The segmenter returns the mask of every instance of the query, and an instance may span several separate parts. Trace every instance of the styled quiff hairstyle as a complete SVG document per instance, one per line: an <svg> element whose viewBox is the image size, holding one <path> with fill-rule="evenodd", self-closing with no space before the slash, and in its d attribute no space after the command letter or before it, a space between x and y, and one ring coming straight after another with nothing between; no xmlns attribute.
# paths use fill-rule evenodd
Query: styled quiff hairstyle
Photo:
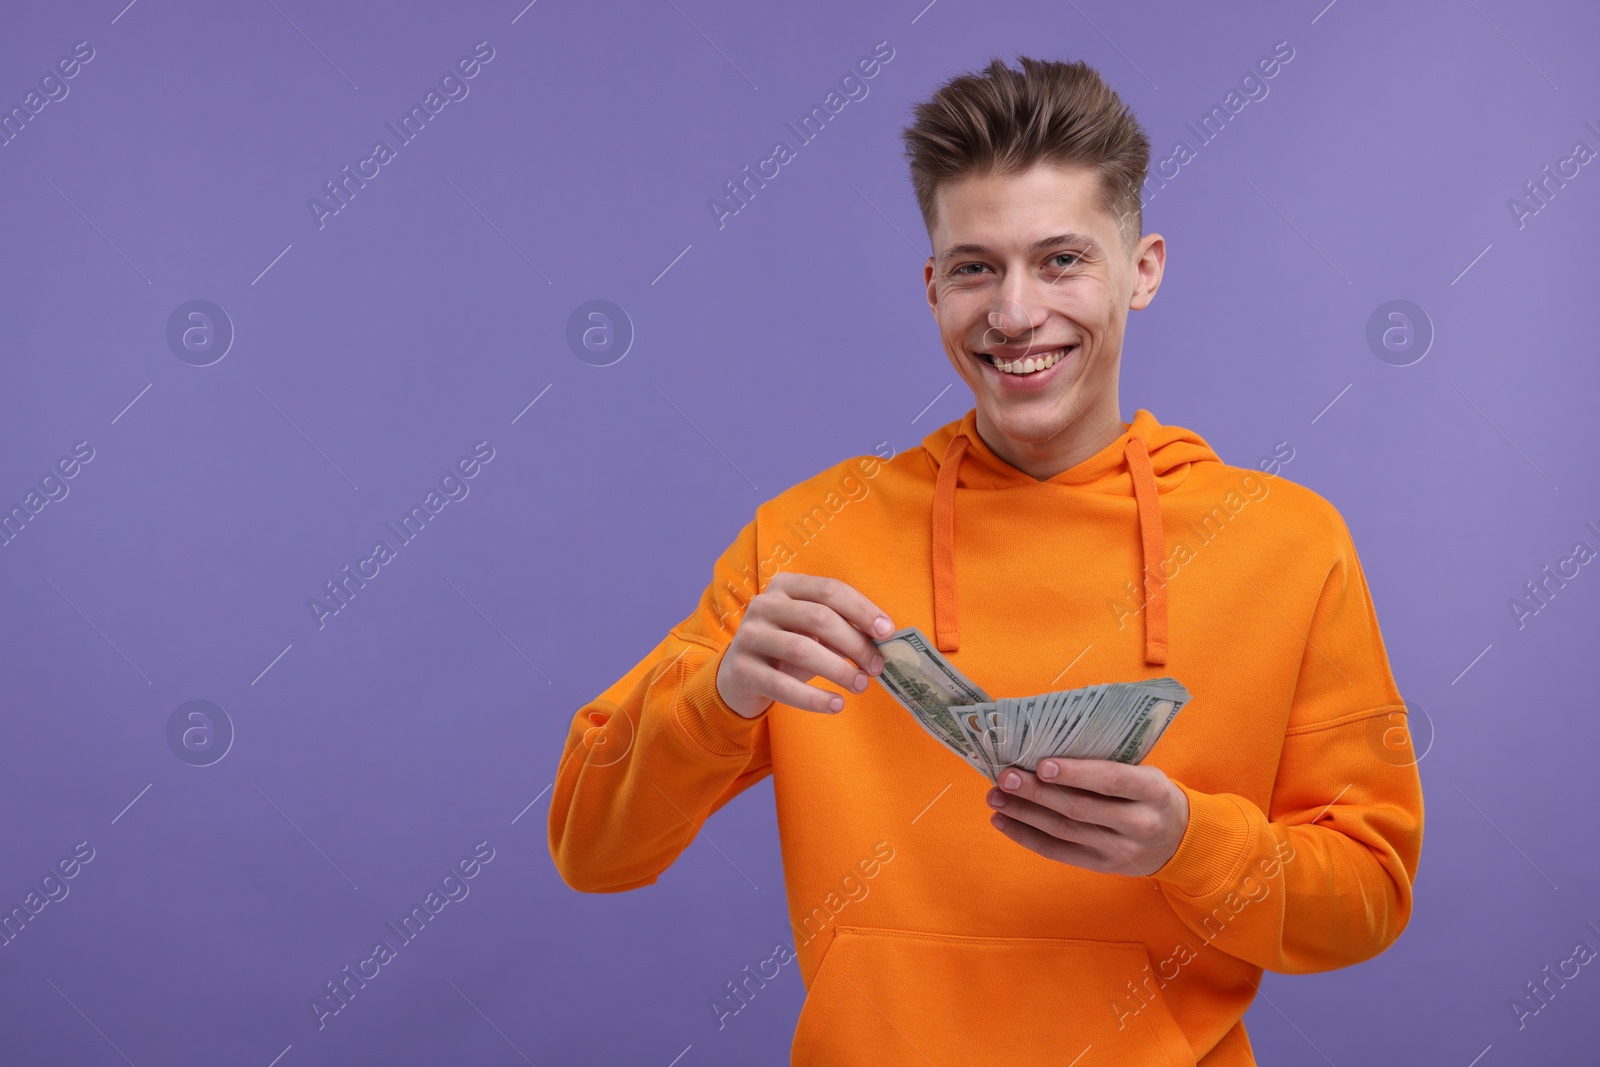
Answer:
<svg viewBox="0 0 1600 1067"><path fill-rule="evenodd" d="M1125 245L1130 251L1142 234L1141 188L1146 178L1150 153L1149 139L1132 112L1094 69L1083 62L1057 62L1019 56L1020 73L995 57L982 72L956 75L912 111L916 120L902 132L916 197L926 227L931 234L936 213L935 194L939 186L975 174L1018 175L1040 162L1088 166L1100 177L1101 206L1116 219Z"/></svg>

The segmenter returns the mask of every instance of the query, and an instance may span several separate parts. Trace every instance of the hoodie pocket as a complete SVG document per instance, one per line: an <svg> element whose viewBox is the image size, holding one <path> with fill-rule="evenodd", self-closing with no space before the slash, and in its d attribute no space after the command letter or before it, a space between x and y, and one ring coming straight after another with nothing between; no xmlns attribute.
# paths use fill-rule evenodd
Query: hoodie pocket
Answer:
<svg viewBox="0 0 1600 1067"><path fill-rule="evenodd" d="M1074 1064L1081 1055L1083 1067L1195 1067L1194 1051L1159 994L1135 1013L1118 1007L1131 996L1126 985L1142 981L1149 958L1142 943L1050 938L981 937L838 925L804 1003L793 1043L793 1067L848 1067L862 1063L885 1067L966 1067L973 1064L1005 1065Z"/></svg>

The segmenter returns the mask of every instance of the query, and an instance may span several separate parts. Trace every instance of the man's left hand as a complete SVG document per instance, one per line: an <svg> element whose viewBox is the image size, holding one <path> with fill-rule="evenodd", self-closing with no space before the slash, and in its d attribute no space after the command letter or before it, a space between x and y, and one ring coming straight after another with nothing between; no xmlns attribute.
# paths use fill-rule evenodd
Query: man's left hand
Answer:
<svg viewBox="0 0 1600 1067"><path fill-rule="evenodd" d="M987 798L996 811L990 820L1006 837L1048 858L1102 873L1149 875L1160 869L1175 853L1189 823L1189 806L1186 794L1160 768L1100 760L1053 758L1040 761L1037 774L1016 766L1004 769L1000 776L1001 789L991 789Z"/></svg>

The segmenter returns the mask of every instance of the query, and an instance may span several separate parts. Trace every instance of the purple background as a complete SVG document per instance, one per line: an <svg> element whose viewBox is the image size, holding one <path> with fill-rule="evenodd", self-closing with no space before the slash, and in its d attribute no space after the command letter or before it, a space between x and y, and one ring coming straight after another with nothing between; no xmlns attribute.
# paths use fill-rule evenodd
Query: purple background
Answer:
<svg viewBox="0 0 1600 1067"><path fill-rule="evenodd" d="M1136 108L1161 158L1279 40L1295 57L1146 207L1171 249L1161 296L1132 322L1122 370L1123 418L1140 407L1201 433L1228 462L1251 468L1281 440L1296 451L1283 473L1339 507L1360 549L1397 679L1413 708L1429 806L1414 916L1398 945L1372 962L1320 976L1269 976L1247 1022L1262 1063L1593 1063L1600 973L1590 965L1519 1032L1507 1001L1600 924L1593 775L1600 566L1589 565L1519 631L1506 602L1599 522L1593 316L1600 165L1587 164L1520 229L1506 202L1600 123L1593 8L1487 0L1405 5L1010 3L502 3L108 2L8 9L0 42L0 105L9 110L81 39L96 55L0 154L6 235L0 289L0 504L9 509L80 439L95 456L1 553L5 697L0 764L0 909L10 911L79 840L96 855L0 954L0 1061L36 1064L642 1063L784 1063L804 992L793 966L719 1032L707 1001L787 932L770 779L727 806L654 887L605 897L567 890L547 853L548 793L569 719L691 610L717 556L763 500L844 457L912 445L971 402L941 351L919 279L927 247L897 140L911 104L992 55L1088 59ZM469 488L320 630L306 604L481 439L496 450ZM496 858L320 1032L307 1002L483 839ZM720 230L707 202L778 139L880 40L896 52L855 101ZM482 39L495 50L469 86L320 230L307 204ZM593 367L567 346L568 316L592 298L619 304L638 334L621 362ZM224 359L196 368L167 346L167 318L197 297L222 306L237 335ZM237 732L225 759L196 768L168 747L167 720L192 698L222 706ZM1437 333L1424 359L1394 367L1367 345L1368 316L1397 297L1421 305Z"/></svg>

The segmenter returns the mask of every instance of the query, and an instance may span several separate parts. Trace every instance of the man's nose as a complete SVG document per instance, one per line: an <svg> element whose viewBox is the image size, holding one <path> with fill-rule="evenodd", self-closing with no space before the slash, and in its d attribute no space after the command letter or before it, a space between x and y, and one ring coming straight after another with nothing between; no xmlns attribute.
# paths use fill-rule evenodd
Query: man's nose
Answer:
<svg viewBox="0 0 1600 1067"><path fill-rule="evenodd" d="M988 315L988 329L985 334L985 344L995 344L1025 338L1034 327L1033 316L1015 293L999 294Z"/></svg>

